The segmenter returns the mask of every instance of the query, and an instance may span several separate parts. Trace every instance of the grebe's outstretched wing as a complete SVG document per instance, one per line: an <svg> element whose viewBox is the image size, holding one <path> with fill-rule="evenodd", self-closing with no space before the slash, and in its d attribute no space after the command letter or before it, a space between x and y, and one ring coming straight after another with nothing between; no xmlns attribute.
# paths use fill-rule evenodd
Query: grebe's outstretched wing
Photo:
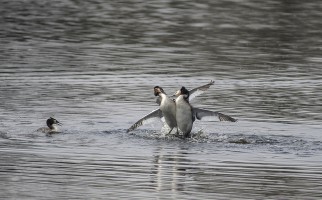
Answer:
<svg viewBox="0 0 322 200"><path fill-rule="evenodd" d="M214 85L214 81L212 80L207 84L203 85L190 90L189 91L189 101L190 101L196 97L202 94L209 89L211 85ZM156 98L156 102L159 106L161 103L161 98L159 97Z"/></svg>
<svg viewBox="0 0 322 200"><path fill-rule="evenodd" d="M162 112L160 109L155 109L157 110L154 110L150 113L145 116L132 125L128 130L127 128L127 132L133 131L134 130L141 126L150 122L155 118L157 118L161 119L163 117Z"/></svg>
<svg viewBox="0 0 322 200"><path fill-rule="evenodd" d="M209 89L211 85L214 85L214 81L211 80L209 83L195 88L189 91L189 101L190 101L197 96L201 95L202 94Z"/></svg>
<svg viewBox="0 0 322 200"><path fill-rule="evenodd" d="M199 120L200 120L205 117L218 117L220 121L224 121L235 122L238 120L230 116L223 114L219 112L211 111L203 109L195 108L193 108L193 115Z"/></svg>

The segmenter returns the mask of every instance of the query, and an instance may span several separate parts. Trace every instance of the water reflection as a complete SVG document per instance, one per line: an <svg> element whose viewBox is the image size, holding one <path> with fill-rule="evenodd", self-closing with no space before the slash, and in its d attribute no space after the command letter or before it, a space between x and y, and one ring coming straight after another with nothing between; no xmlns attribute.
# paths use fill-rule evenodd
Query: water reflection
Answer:
<svg viewBox="0 0 322 200"><path fill-rule="evenodd" d="M230 197L239 198L242 193L244 197L253 198L259 198L263 196L271 198L290 198L293 196L301 197L306 190L312 192L311 188L321 188L322 186L319 181L322 177L318 166L313 165L307 168L303 168L295 165L286 164L278 164L274 162L267 163L262 160L248 162L240 161L218 160L204 153L197 152L195 156L188 147L178 147L169 152L161 146L156 148L154 153L153 164L151 179L152 187L158 191L170 191L173 198L181 196L181 192L195 195L196 192L198 195L202 194L208 197L215 197L219 194L228 194ZM308 195L313 198L320 196L319 192ZM213 162L206 162L207 158Z"/></svg>
<svg viewBox="0 0 322 200"><path fill-rule="evenodd" d="M154 154L153 165L151 180L156 191L171 191L175 194L179 191L183 191L187 186L188 182L188 178L186 173L187 169L190 165L191 161L185 155L187 149L178 149L170 154L166 154L164 147L160 147L155 150Z"/></svg>

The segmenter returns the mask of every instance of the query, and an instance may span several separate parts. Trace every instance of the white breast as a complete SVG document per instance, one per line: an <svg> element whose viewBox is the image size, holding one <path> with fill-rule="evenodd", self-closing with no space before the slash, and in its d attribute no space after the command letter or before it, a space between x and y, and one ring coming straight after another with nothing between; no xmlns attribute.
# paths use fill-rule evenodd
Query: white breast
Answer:
<svg viewBox="0 0 322 200"><path fill-rule="evenodd" d="M160 110L161 110L166 122L170 128L176 127L177 125L175 116L176 108L175 102L168 98L165 94L161 94L161 99Z"/></svg>
<svg viewBox="0 0 322 200"><path fill-rule="evenodd" d="M186 136L188 136L191 131L193 123L192 116L192 109L189 103L184 99L182 95L176 99L176 119L178 127L183 133Z"/></svg>

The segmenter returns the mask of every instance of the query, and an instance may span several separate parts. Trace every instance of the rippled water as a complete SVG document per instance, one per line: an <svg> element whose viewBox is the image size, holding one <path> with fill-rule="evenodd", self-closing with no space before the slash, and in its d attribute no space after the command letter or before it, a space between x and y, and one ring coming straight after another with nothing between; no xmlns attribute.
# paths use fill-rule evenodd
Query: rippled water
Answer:
<svg viewBox="0 0 322 200"><path fill-rule="evenodd" d="M73 0L37 1L3 0L0 9L0 198L14 199L247 199L319 199L322 195L322 114L322 58L321 54L322 42L322 7L319 2L311 1L196 1L109 1L95 0L86 2ZM238 118L238 123L226 123L213 120L195 122L191 139L183 139L165 135L161 123L157 121L128 134L125 130L141 117L157 107L152 89L156 85L162 86L170 94L183 85L191 89L215 79L215 86L191 103L195 106L221 112ZM46 118L53 116L63 123L60 134L47 135L34 131L45 124Z"/></svg>

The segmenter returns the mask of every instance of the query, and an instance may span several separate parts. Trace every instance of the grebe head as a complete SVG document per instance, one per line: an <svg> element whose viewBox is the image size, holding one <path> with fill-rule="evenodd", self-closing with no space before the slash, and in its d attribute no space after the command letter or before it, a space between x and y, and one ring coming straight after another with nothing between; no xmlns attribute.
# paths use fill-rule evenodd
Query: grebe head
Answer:
<svg viewBox="0 0 322 200"><path fill-rule="evenodd" d="M164 89L158 86L155 86L154 89L154 94L155 96L159 96L160 92L161 93L165 94L164 90L162 90Z"/></svg>
<svg viewBox="0 0 322 200"><path fill-rule="evenodd" d="M53 125L57 125L56 124L61 126L62 124L57 120L51 117L48 119L47 119L46 123L49 128L53 128Z"/></svg>
<svg viewBox="0 0 322 200"><path fill-rule="evenodd" d="M175 96L178 96L183 95L185 99L188 99L189 97L189 91L184 87L181 88L181 89L176 92Z"/></svg>

